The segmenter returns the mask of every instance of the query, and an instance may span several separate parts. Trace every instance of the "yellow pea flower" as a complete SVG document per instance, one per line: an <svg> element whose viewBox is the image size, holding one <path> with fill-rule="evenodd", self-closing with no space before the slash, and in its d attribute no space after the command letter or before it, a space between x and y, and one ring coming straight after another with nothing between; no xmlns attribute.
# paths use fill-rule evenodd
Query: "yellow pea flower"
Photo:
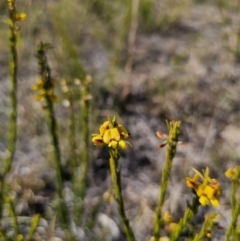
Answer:
<svg viewBox="0 0 240 241"><path fill-rule="evenodd" d="M94 134L93 139L92 137L92 142L95 144L93 145L100 146L104 145L104 143L103 139L101 135Z"/></svg>
<svg viewBox="0 0 240 241"><path fill-rule="evenodd" d="M105 121L100 127L99 129L100 135L103 135L105 131L109 129L110 128L110 124L109 121Z"/></svg>
<svg viewBox="0 0 240 241"><path fill-rule="evenodd" d="M27 14L25 13L18 13L15 15L16 21L23 21L27 18Z"/></svg>
<svg viewBox="0 0 240 241"><path fill-rule="evenodd" d="M99 134L93 134L93 136L92 140L95 145L100 146L104 144L108 145L108 147L115 149L119 147L123 149L125 149L127 148L127 144L131 144L124 140L128 138L130 134L128 132L125 127L119 124L118 123L115 117L112 120L110 119L102 124L99 129Z"/></svg>
<svg viewBox="0 0 240 241"><path fill-rule="evenodd" d="M202 175L200 172L193 168L195 174L192 178L190 177L186 177L186 182L187 186L193 190L195 195L199 196L199 201L201 205L205 206L210 204L216 207L219 206L219 202L218 197L219 197L221 192L221 188L220 183L216 181L218 180L212 179L209 175L210 171L208 167L204 170Z"/></svg>
<svg viewBox="0 0 240 241"><path fill-rule="evenodd" d="M190 189L194 189L197 188L198 185L197 182L199 179L199 175L196 173L192 178L188 177L187 176L185 180L187 185Z"/></svg>

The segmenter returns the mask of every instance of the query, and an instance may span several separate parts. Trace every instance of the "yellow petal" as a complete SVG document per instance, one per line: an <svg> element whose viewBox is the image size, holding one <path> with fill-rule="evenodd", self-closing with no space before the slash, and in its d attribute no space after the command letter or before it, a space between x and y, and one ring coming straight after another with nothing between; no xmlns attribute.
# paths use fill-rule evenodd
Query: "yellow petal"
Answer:
<svg viewBox="0 0 240 241"><path fill-rule="evenodd" d="M109 144L108 146L114 149L116 149L118 145L118 142L114 140L112 140Z"/></svg>
<svg viewBox="0 0 240 241"><path fill-rule="evenodd" d="M196 192L199 197L203 195L204 194L204 190L206 185L202 184L200 184L197 189Z"/></svg>
<svg viewBox="0 0 240 241"><path fill-rule="evenodd" d="M212 199L213 198L215 193L213 188L211 186L207 185L206 186L204 189L204 194L210 199Z"/></svg>
<svg viewBox="0 0 240 241"><path fill-rule="evenodd" d="M109 129L109 121L106 121L101 125L99 130L101 135L103 135L106 130Z"/></svg>
<svg viewBox="0 0 240 241"><path fill-rule="evenodd" d="M127 147L127 142L123 140L121 140L119 141L119 145L122 149L126 149Z"/></svg>
<svg viewBox="0 0 240 241"><path fill-rule="evenodd" d="M118 128L112 128L114 129L110 129L111 134L111 138L115 140L115 141L119 141L120 139L120 134Z"/></svg>
<svg viewBox="0 0 240 241"><path fill-rule="evenodd" d="M122 138L126 139L127 138L129 137L129 134L125 128L126 127L121 126L123 125L118 125L118 129L120 134L121 134Z"/></svg>
<svg viewBox="0 0 240 241"><path fill-rule="evenodd" d="M104 144L103 139L100 135L97 135L92 138L92 142L97 146L102 146Z"/></svg>
<svg viewBox="0 0 240 241"><path fill-rule="evenodd" d="M219 201L215 198L211 199L210 200L212 205L215 207L219 206Z"/></svg>
<svg viewBox="0 0 240 241"><path fill-rule="evenodd" d="M208 205L209 204L209 200L208 199L206 196L203 195L199 198L199 202L204 206Z"/></svg>
<svg viewBox="0 0 240 241"><path fill-rule="evenodd" d="M109 129L105 131L103 135L103 139L104 143L109 144L111 140L111 134L110 129Z"/></svg>
<svg viewBox="0 0 240 241"><path fill-rule="evenodd" d="M190 189L194 189L198 186L197 185L193 179L194 178L186 177L185 182L186 180L186 184Z"/></svg>
<svg viewBox="0 0 240 241"><path fill-rule="evenodd" d="M112 141L114 141L118 142L120 139L120 134L117 128L111 128L113 129L109 129L104 132L103 139L106 144L108 144Z"/></svg>

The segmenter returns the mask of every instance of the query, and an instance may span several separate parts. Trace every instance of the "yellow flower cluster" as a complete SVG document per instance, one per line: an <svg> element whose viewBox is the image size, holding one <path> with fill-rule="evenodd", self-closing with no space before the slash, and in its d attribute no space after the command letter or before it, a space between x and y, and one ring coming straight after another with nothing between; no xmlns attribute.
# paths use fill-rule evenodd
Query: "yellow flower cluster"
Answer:
<svg viewBox="0 0 240 241"><path fill-rule="evenodd" d="M127 148L127 144L131 144L126 141L126 140L129 136L129 134L125 128L125 127L119 124L118 123L115 117L111 120L109 117L109 120L104 122L100 127L99 132L101 133L97 134L93 134L93 138L92 139L93 143L97 146L107 145L109 147L113 149L115 149L119 147L123 149L125 149Z"/></svg>
<svg viewBox="0 0 240 241"><path fill-rule="evenodd" d="M59 98L55 95L53 90L54 86L54 84L53 83L49 84L45 83L44 82L42 79L38 79L34 85L32 86L32 90L36 91L38 95L34 96L34 100L39 101L44 101L47 95L53 102L58 102L59 100Z"/></svg>
<svg viewBox="0 0 240 241"><path fill-rule="evenodd" d="M204 206L211 204L216 207L216 206L220 206L219 205L218 197L220 196L220 183L216 181L216 180L209 177L209 168L205 168L207 170L203 171L203 175L199 172L197 170L193 169L195 171L195 175L192 177L187 177L186 179L186 183L189 188L193 190L193 191L199 198L199 202Z"/></svg>
<svg viewBox="0 0 240 241"><path fill-rule="evenodd" d="M238 166L234 168L230 168L225 172L225 176L229 179L233 181L240 181L240 166Z"/></svg>

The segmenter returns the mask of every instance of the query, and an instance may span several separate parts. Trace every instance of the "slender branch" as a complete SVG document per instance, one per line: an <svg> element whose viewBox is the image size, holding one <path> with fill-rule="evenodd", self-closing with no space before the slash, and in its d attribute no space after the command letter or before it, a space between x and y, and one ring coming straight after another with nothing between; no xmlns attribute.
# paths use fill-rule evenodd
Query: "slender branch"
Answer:
<svg viewBox="0 0 240 241"><path fill-rule="evenodd" d="M161 190L159 194L159 197L155 213L154 232L155 241L156 240L158 240L160 236L160 229L162 220L161 218L163 205L167 189L169 176L170 176L170 172L172 167L172 162L176 152L177 145L181 122L179 121L175 121L177 122L170 122L168 123L169 127L169 131L168 144L166 152L166 161L162 172L161 185Z"/></svg>
<svg viewBox="0 0 240 241"><path fill-rule="evenodd" d="M6 175L10 172L12 165L14 157L16 145L17 137L17 114L18 116L17 109L17 76L18 66L17 43L17 38L16 15L16 10L14 1L7 1L8 5L9 15L9 30L10 34L9 39L10 52L9 67L9 72L11 84L10 94L11 110L9 124L10 125L8 147L8 156L5 162L3 173L1 174L0 181L1 184L0 189L0 217L2 217L2 212L4 200L5 179Z"/></svg>

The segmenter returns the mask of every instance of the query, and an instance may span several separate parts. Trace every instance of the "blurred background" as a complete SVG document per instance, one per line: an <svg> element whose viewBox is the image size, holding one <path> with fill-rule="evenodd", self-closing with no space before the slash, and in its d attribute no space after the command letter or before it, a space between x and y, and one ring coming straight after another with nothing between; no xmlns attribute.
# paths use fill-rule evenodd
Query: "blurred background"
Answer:
<svg viewBox="0 0 240 241"><path fill-rule="evenodd" d="M186 201L191 194L185 186L185 177L192 174L191 167L201 170L207 166L212 170L211 175L221 182L223 190L219 211L221 215L220 224L226 228L229 221L229 184L223 175L226 169L239 164L240 150L240 124L239 120L240 100L240 2L236 0L211 0L207 1L193 0L80 0L17 0L17 10L27 13L27 20L18 24L20 28L18 41L19 61L19 106L19 135L12 179L23 190L22 195L31 192L32 197L26 196L19 209L29 215L41 209L46 210L47 200L41 201L41 196L51 198L51 191L54 186L54 173L50 159L52 150L45 120L45 113L41 108L41 104L32 100L33 95L31 87L38 78L37 61L35 57L37 45L42 41L49 43L53 46L48 55L53 74L57 76L57 93L62 101L55 105L60 131L61 145L64 155L68 156L69 146L67 135L67 124L68 104L64 90L63 80L68 79L74 81L75 96L73 101L80 102L79 83L83 70L92 77L90 123L91 133L97 133L99 126L108 115L117 117L119 122L125 126L131 134L130 142L133 146L125 151L121 161L122 179L127 212L139 240L147 240L151 234L153 219L153 214L157 200L162 167L164 163L165 150L157 147L162 141L156 137L156 131L167 133L165 120L182 120L181 139L186 145L179 147L174 161L165 208L178 220L186 206ZM0 155L4 156L7 143L9 104L9 88L8 65L9 52L8 43L8 26L3 22L7 15L6 1L0 1L1 22L0 27L0 122ZM112 187L108 171L108 156L106 150L97 148L91 144L89 179L86 201L90 205ZM115 206L111 203L100 208L96 226L92 235L100 232L96 227L103 225L109 230L101 240L124 240ZM214 237L219 240L222 236L217 231ZM81 140L79 136L78 147L81 153Z"/></svg>

